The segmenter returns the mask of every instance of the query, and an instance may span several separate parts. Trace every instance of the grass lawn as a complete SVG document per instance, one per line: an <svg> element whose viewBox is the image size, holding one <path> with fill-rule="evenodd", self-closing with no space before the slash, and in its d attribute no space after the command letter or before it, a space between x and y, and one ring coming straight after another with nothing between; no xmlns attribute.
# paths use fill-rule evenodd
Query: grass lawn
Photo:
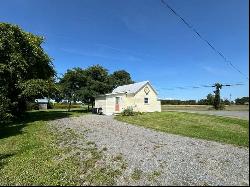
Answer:
<svg viewBox="0 0 250 187"><path fill-rule="evenodd" d="M186 110L201 111L216 110L210 105L161 105L161 107L162 111L177 110ZM224 110L227 111L249 111L249 105L226 105Z"/></svg>
<svg viewBox="0 0 250 187"><path fill-rule="evenodd" d="M246 120L232 118L199 114L188 113L182 112L157 112L155 113L145 113L141 115L129 116L116 116L115 119L125 122L153 129L164 132L197 138L216 141L240 146L249 147L249 122Z"/></svg>
<svg viewBox="0 0 250 187"><path fill-rule="evenodd" d="M21 121L10 124L0 125L0 185L80 185L84 184L99 185L109 185L114 183L114 178L118 173L106 167L101 169L95 168L95 164L102 156L101 152L91 145L89 149L87 143L82 152L87 155L93 155L86 160L78 158L76 155L68 156L77 149L71 146L67 147L60 147L58 143L66 143L76 140L73 139L78 137L70 131L64 131L62 135L57 132L52 132L49 128L47 121L65 117L78 116L83 114L87 111L79 110L74 110L70 112L66 112L66 110L49 110L47 111L35 111L27 112ZM81 175L88 170L88 175ZM82 135L80 138L85 139Z"/></svg>

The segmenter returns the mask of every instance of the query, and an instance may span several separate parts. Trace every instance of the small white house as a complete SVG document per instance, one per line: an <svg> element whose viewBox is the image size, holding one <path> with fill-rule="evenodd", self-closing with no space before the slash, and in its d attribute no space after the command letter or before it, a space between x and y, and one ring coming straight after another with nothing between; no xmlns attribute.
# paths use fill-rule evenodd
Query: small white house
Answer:
<svg viewBox="0 0 250 187"><path fill-rule="evenodd" d="M149 81L142 81L144 82L140 82L132 84L121 86L118 87L114 89L112 93L97 96L95 99L95 108L102 108L102 110L103 114L107 115L111 115L113 114L122 112L123 110L127 108L132 108L134 112L135 111L142 112L150 112L161 111L161 104L159 100L158 101L157 93L150 83Z"/></svg>

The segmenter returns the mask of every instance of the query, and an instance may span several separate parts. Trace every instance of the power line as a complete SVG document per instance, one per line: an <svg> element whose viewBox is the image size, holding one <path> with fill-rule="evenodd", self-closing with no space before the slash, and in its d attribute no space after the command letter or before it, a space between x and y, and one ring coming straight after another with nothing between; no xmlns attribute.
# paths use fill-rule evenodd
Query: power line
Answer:
<svg viewBox="0 0 250 187"><path fill-rule="evenodd" d="M214 51L220 56L222 57L225 62L239 73L245 77L249 80L249 77L245 74L240 71L235 65L233 65L231 61L227 59L223 53L216 49L211 43L212 42L210 42L203 37L202 36L194 27L190 24L181 16L167 3L163 0L161 0L161 3L164 5L173 12L176 16L180 18L185 25L194 32L195 32L198 37L203 41Z"/></svg>
<svg viewBox="0 0 250 187"><path fill-rule="evenodd" d="M169 88L163 87L157 89L160 90L164 90L173 91L177 89L184 90L191 89L210 88L216 87L216 85L214 84L210 84L208 85L204 85L188 86L178 86ZM226 87L231 86L236 86L245 85L242 83L222 83L224 84L220 84L225 87L226 85Z"/></svg>

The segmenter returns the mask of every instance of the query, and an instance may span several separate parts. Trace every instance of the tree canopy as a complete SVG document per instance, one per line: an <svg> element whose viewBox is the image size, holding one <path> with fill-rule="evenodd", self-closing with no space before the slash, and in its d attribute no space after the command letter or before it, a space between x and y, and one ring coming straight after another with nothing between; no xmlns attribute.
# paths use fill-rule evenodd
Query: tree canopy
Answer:
<svg viewBox="0 0 250 187"><path fill-rule="evenodd" d="M93 106L95 100L95 96L102 94L110 93L116 86L123 85L133 83L129 73L124 70L115 71L113 74L109 74L107 69L99 65L94 65L84 69L78 68L74 68L67 71L63 76L59 82L64 98L69 100L69 107L72 101L82 101Z"/></svg>
<svg viewBox="0 0 250 187"><path fill-rule="evenodd" d="M123 85L130 84L134 83L134 81L132 81L130 74L124 70L120 70L118 71L112 72L114 73L109 76L111 77L113 84L113 88Z"/></svg>
<svg viewBox="0 0 250 187"><path fill-rule="evenodd" d="M0 23L0 88L1 92L0 96L0 100L5 102L0 105L1 120L7 117L20 114L21 112L25 110L25 102L33 99L38 96L46 96L52 91L49 89L56 89L53 85L53 79L55 72L52 62L49 56L46 54L41 45L44 41L44 38L22 30L19 26L6 23Z"/></svg>

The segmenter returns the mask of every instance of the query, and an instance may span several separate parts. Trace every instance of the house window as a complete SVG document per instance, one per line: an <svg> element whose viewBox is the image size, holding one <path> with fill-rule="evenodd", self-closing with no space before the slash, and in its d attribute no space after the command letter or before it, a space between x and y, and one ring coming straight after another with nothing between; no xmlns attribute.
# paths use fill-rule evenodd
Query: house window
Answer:
<svg viewBox="0 0 250 187"><path fill-rule="evenodd" d="M149 102L148 103L148 98L144 98L144 104L148 104Z"/></svg>

